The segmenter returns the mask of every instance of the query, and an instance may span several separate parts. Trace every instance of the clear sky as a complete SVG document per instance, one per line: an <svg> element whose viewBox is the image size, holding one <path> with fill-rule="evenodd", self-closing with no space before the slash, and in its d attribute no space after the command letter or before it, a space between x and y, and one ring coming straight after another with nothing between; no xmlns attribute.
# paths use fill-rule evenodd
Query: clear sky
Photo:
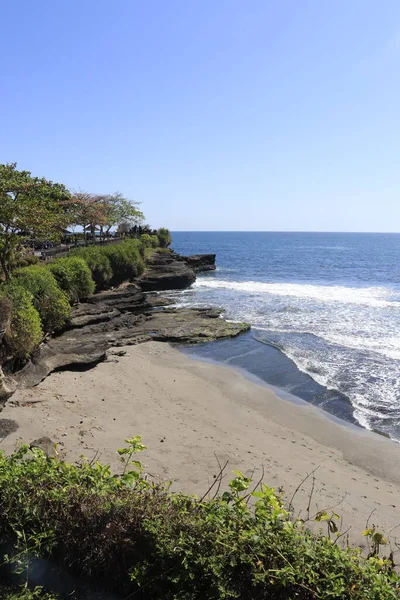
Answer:
<svg viewBox="0 0 400 600"><path fill-rule="evenodd" d="M19 167L83 190L102 193L118 190L141 203L149 223L175 230L261 230L400 231L400 1L394 0L2 0L0 11L1 31L0 42L0 162L18 162Z"/></svg>

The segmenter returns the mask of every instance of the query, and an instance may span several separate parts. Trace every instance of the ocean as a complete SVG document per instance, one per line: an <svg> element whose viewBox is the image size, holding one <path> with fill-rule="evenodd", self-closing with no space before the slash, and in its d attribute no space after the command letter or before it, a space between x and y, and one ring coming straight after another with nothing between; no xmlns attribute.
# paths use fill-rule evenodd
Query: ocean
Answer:
<svg viewBox="0 0 400 600"><path fill-rule="evenodd" d="M188 306L219 306L225 308L227 319L251 322L252 331L238 338L186 348L185 352L242 368L262 379L267 383L317 405L336 416L366 428L381 432L400 442L400 234L240 232L174 232L172 248L182 254L217 253L217 271L199 275L192 288L173 294L177 304Z"/></svg>

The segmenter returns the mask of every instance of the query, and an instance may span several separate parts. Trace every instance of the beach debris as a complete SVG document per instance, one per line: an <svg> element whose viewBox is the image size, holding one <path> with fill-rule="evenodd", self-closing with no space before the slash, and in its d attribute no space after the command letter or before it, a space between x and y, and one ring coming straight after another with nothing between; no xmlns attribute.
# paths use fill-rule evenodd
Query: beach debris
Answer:
<svg viewBox="0 0 400 600"><path fill-rule="evenodd" d="M56 443L46 436L42 437L35 440L30 444L30 448L38 448L44 452L48 457L57 457L58 454L56 449L57 447ZM62 434L65 435L67 434Z"/></svg>

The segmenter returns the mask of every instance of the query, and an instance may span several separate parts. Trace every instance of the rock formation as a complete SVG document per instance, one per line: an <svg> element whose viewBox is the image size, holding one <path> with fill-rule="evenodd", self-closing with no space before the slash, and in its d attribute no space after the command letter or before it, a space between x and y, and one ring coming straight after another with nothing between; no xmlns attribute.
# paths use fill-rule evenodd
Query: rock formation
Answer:
<svg viewBox="0 0 400 600"><path fill-rule="evenodd" d="M157 291L177 289L184 289L190 286L196 280L195 272L179 257L174 253L162 253L156 252L152 258L148 262L148 268L139 280L138 284L143 291Z"/></svg>
<svg viewBox="0 0 400 600"><path fill-rule="evenodd" d="M199 254L201 255L182 256L182 258L188 266L190 268L196 273L212 271L216 269L216 263L215 265L216 258L216 254Z"/></svg>
<svg viewBox="0 0 400 600"><path fill-rule="evenodd" d="M151 340L181 343L198 343L236 336L251 327L246 323L231 323L220 317L223 309L207 308L177 308L170 306L172 301L157 294L145 294L133 283L122 288L94 295L85 302L73 308L70 320L62 334L50 339L41 347L40 351L16 376L19 384L25 386L36 385L52 371L67 368L88 368L107 358L107 350L113 346L132 345Z"/></svg>
<svg viewBox="0 0 400 600"><path fill-rule="evenodd" d="M0 406L15 391L16 385L27 387L36 385L52 371L69 368L84 369L89 368L108 357L107 352L111 347L136 344L151 340L181 343L198 343L236 336L251 327L245 323L231 323L222 318L223 309L209 308L178 308L171 306L174 300L158 295L157 290L183 289L190 286L196 279L194 271L210 270L215 268L215 255L201 255L190 257L181 257L174 253L157 252L149 262L149 269L136 283L124 284L118 288L90 296L86 301L72 308L70 319L61 333L47 340L22 370L14 375L15 380L6 377L0 367Z"/></svg>

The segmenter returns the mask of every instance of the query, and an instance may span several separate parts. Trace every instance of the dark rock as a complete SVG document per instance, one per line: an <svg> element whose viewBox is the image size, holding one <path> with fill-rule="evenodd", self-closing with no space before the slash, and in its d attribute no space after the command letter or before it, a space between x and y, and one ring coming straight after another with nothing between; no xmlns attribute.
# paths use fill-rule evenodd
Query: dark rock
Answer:
<svg viewBox="0 0 400 600"><path fill-rule="evenodd" d="M57 370L72 369L81 371L92 367L104 360L113 360L112 355L121 356L121 352L115 351L108 357L108 350L113 347L133 345L151 340L181 343L198 343L236 336L251 327L245 323L231 323L221 318L222 309L212 308L176 308L169 306L175 301L158 295L157 290L184 289L194 282L196 277L194 271L186 265L189 260L197 271L215 269L215 255L200 255L192 257L182 257L172 252L165 253L157 252L150 258L148 271L134 284L123 285L118 288L90 296L83 304L73 307L69 321L63 332L49 339L15 377L19 386L28 387L36 385L50 373ZM0 404L1 398L2 373L0 369ZM3 388L7 390L7 383L3 375Z"/></svg>
<svg viewBox="0 0 400 600"><path fill-rule="evenodd" d="M186 265L182 259L177 259L173 253L157 253L157 251L149 262L147 270L138 281L140 288L144 291L156 291L178 289L184 289L193 284L196 278L194 271Z"/></svg>
<svg viewBox="0 0 400 600"><path fill-rule="evenodd" d="M0 406L4 405L8 398L12 396L16 389L17 385L16 381L11 376L5 375L0 365Z"/></svg>
<svg viewBox="0 0 400 600"><path fill-rule="evenodd" d="M216 254L199 254L201 255L184 256L182 257L186 264L196 273L203 272L212 271L216 269L216 263L215 265L216 258Z"/></svg>
<svg viewBox="0 0 400 600"><path fill-rule="evenodd" d="M48 457L57 457L56 444L50 438L46 436L33 441L30 445L30 448L38 448L42 450Z"/></svg>
<svg viewBox="0 0 400 600"><path fill-rule="evenodd" d="M131 296L126 290L122 295L115 292L107 292L96 297L96 304L88 302L73 309L68 329L42 346L39 353L16 376L20 386L34 386L53 371L65 369L82 369L90 368L98 363L107 359L107 350L112 347L136 344L151 340L181 343L197 343L235 336L249 329L249 325L245 324L230 323L221 318L222 310L214 308L186 308L160 307L151 311L151 304L144 293L137 294L137 288L131 288ZM97 311L97 319L92 320L96 315L93 310L94 306ZM111 298L115 299L111 307ZM104 303L100 300L104 296Z"/></svg>
<svg viewBox="0 0 400 600"><path fill-rule="evenodd" d="M172 305L176 303L176 300L162 296L156 292L148 292L146 295L146 299L148 303L153 307L151 308L163 308Z"/></svg>
<svg viewBox="0 0 400 600"><path fill-rule="evenodd" d="M13 433L18 430L18 425L16 421L9 419L0 419L0 440L2 440L12 433Z"/></svg>
<svg viewBox="0 0 400 600"><path fill-rule="evenodd" d="M216 309L188 308L178 308L174 309L168 309L155 313L152 317L146 324L147 330L152 329L150 333L153 340L180 343L180 344L189 343L191 344L217 340L225 338L234 337L250 329L250 325L246 323L233 323L221 318L221 312Z"/></svg>

